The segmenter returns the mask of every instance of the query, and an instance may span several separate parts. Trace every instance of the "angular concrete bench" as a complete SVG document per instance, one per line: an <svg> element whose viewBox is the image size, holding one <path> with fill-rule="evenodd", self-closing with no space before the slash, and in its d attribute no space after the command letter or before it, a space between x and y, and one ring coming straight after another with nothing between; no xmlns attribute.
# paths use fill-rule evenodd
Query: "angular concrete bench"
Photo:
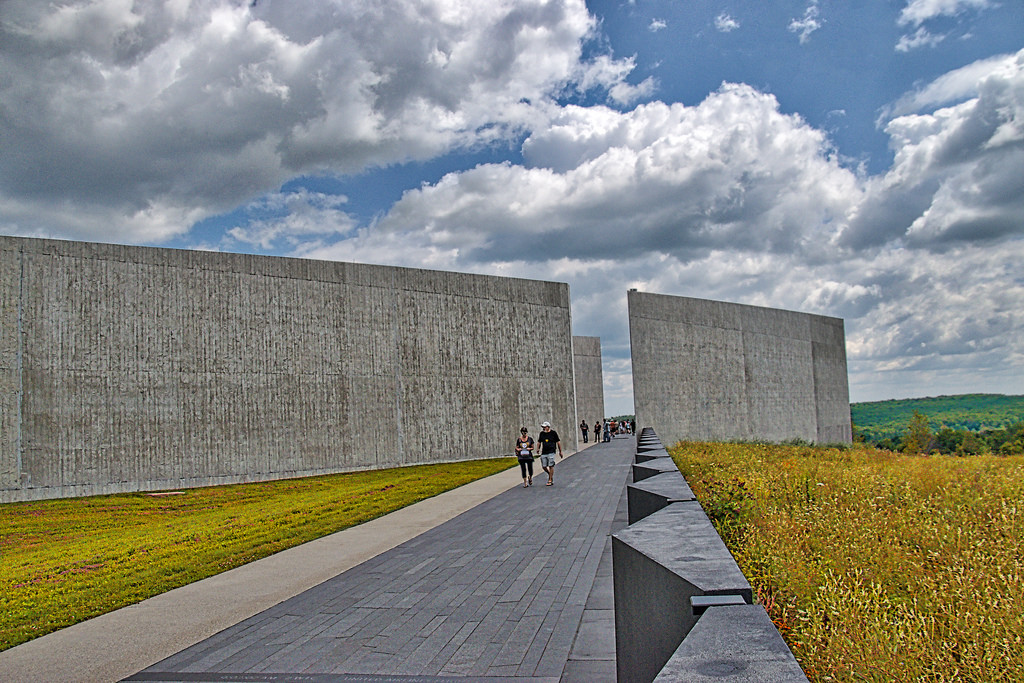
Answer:
<svg viewBox="0 0 1024 683"><path fill-rule="evenodd" d="M759 605L737 605L707 608L655 679L653 683L672 683L728 680L733 683L807 683L807 678L763 607Z"/></svg>
<svg viewBox="0 0 1024 683"><path fill-rule="evenodd" d="M673 503L682 502L697 501L695 497L681 473L677 470L673 472L665 472L628 485L627 490L627 522L631 525Z"/></svg>
<svg viewBox="0 0 1024 683"><path fill-rule="evenodd" d="M633 481L637 482L652 476L666 472L679 471L677 466L671 458L656 458L643 462L635 463L632 467Z"/></svg>
<svg viewBox="0 0 1024 683"><path fill-rule="evenodd" d="M660 449L658 450L651 450L643 452L637 452L635 455L635 462L639 463L658 458L671 458L670 454L664 449Z"/></svg>
<svg viewBox="0 0 1024 683"><path fill-rule="evenodd" d="M746 603L752 602L751 587L698 503L694 501L673 503L612 535L612 541L617 677L618 683L651 683L697 622L699 616L694 612L693 598L708 596L733 596L728 600Z"/></svg>

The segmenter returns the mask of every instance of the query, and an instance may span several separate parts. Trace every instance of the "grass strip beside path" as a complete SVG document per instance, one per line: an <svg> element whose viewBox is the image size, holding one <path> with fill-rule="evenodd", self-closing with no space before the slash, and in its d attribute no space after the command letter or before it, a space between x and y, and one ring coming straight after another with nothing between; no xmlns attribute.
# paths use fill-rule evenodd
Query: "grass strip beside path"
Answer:
<svg viewBox="0 0 1024 683"><path fill-rule="evenodd" d="M359 524L514 466L513 457L359 472L265 482L190 489L170 495L138 493L5 504L0 507L0 650L301 544Z"/></svg>
<svg viewBox="0 0 1024 683"><path fill-rule="evenodd" d="M682 443L669 451L811 681L1021 681L1024 663L1024 456L993 457L910 456L867 448L844 449L789 445Z"/></svg>

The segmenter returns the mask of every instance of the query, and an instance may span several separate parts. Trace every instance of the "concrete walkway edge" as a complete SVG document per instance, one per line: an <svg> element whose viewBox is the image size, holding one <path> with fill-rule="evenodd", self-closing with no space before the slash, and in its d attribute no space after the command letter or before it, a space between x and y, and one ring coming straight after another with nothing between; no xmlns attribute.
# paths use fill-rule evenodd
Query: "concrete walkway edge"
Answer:
<svg viewBox="0 0 1024 683"><path fill-rule="evenodd" d="M73 683L118 681L397 546L522 483L518 466L514 467L419 502L370 521L148 599L33 640L0 653L0 679L6 683Z"/></svg>

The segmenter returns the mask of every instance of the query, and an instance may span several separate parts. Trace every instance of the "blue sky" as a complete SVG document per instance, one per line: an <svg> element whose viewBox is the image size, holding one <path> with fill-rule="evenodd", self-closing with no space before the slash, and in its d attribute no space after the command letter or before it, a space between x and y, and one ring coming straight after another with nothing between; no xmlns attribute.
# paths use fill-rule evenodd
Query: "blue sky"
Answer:
<svg viewBox="0 0 1024 683"><path fill-rule="evenodd" d="M570 283L575 334L602 336L609 414L632 411L625 295L628 288L791 309L845 318L852 401L971 392L1023 393L1024 371L1024 5L1018 0L781 1L769 3L543 0L468 2L449 0L241 1L5 0L0 7L0 231L7 234L357 261L557 280Z"/></svg>

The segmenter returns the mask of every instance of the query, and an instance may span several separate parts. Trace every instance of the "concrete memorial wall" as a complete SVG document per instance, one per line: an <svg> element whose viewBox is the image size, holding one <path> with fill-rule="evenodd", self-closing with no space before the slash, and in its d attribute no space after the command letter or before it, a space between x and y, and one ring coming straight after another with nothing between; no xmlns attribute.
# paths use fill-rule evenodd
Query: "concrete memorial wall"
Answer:
<svg viewBox="0 0 1024 683"><path fill-rule="evenodd" d="M822 443L852 441L843 319L753 306L632 291L628 293L629 316L635 411L638 424L652 427L667 445L682 440L762 440L775 442L796 439Z"/></svg>
<svg viewBox="0 0 1024 683"><path fill-rule="evenodd" d="M552 421L569 450L576 448L572 349L568 284L348 263L21 238L0 237L0 502L230 483L503 455L521 425ZM511 335L508 331L524 318L550 332L543 335Z"/></svg>
<svg viewBox="0 0 1024 683"><path fill-rule="evenodd" d="M573 336L576 398L576 426L583 420L592 426L594 422L605 418L604 407L602 361L600 337Z"/></svg>

